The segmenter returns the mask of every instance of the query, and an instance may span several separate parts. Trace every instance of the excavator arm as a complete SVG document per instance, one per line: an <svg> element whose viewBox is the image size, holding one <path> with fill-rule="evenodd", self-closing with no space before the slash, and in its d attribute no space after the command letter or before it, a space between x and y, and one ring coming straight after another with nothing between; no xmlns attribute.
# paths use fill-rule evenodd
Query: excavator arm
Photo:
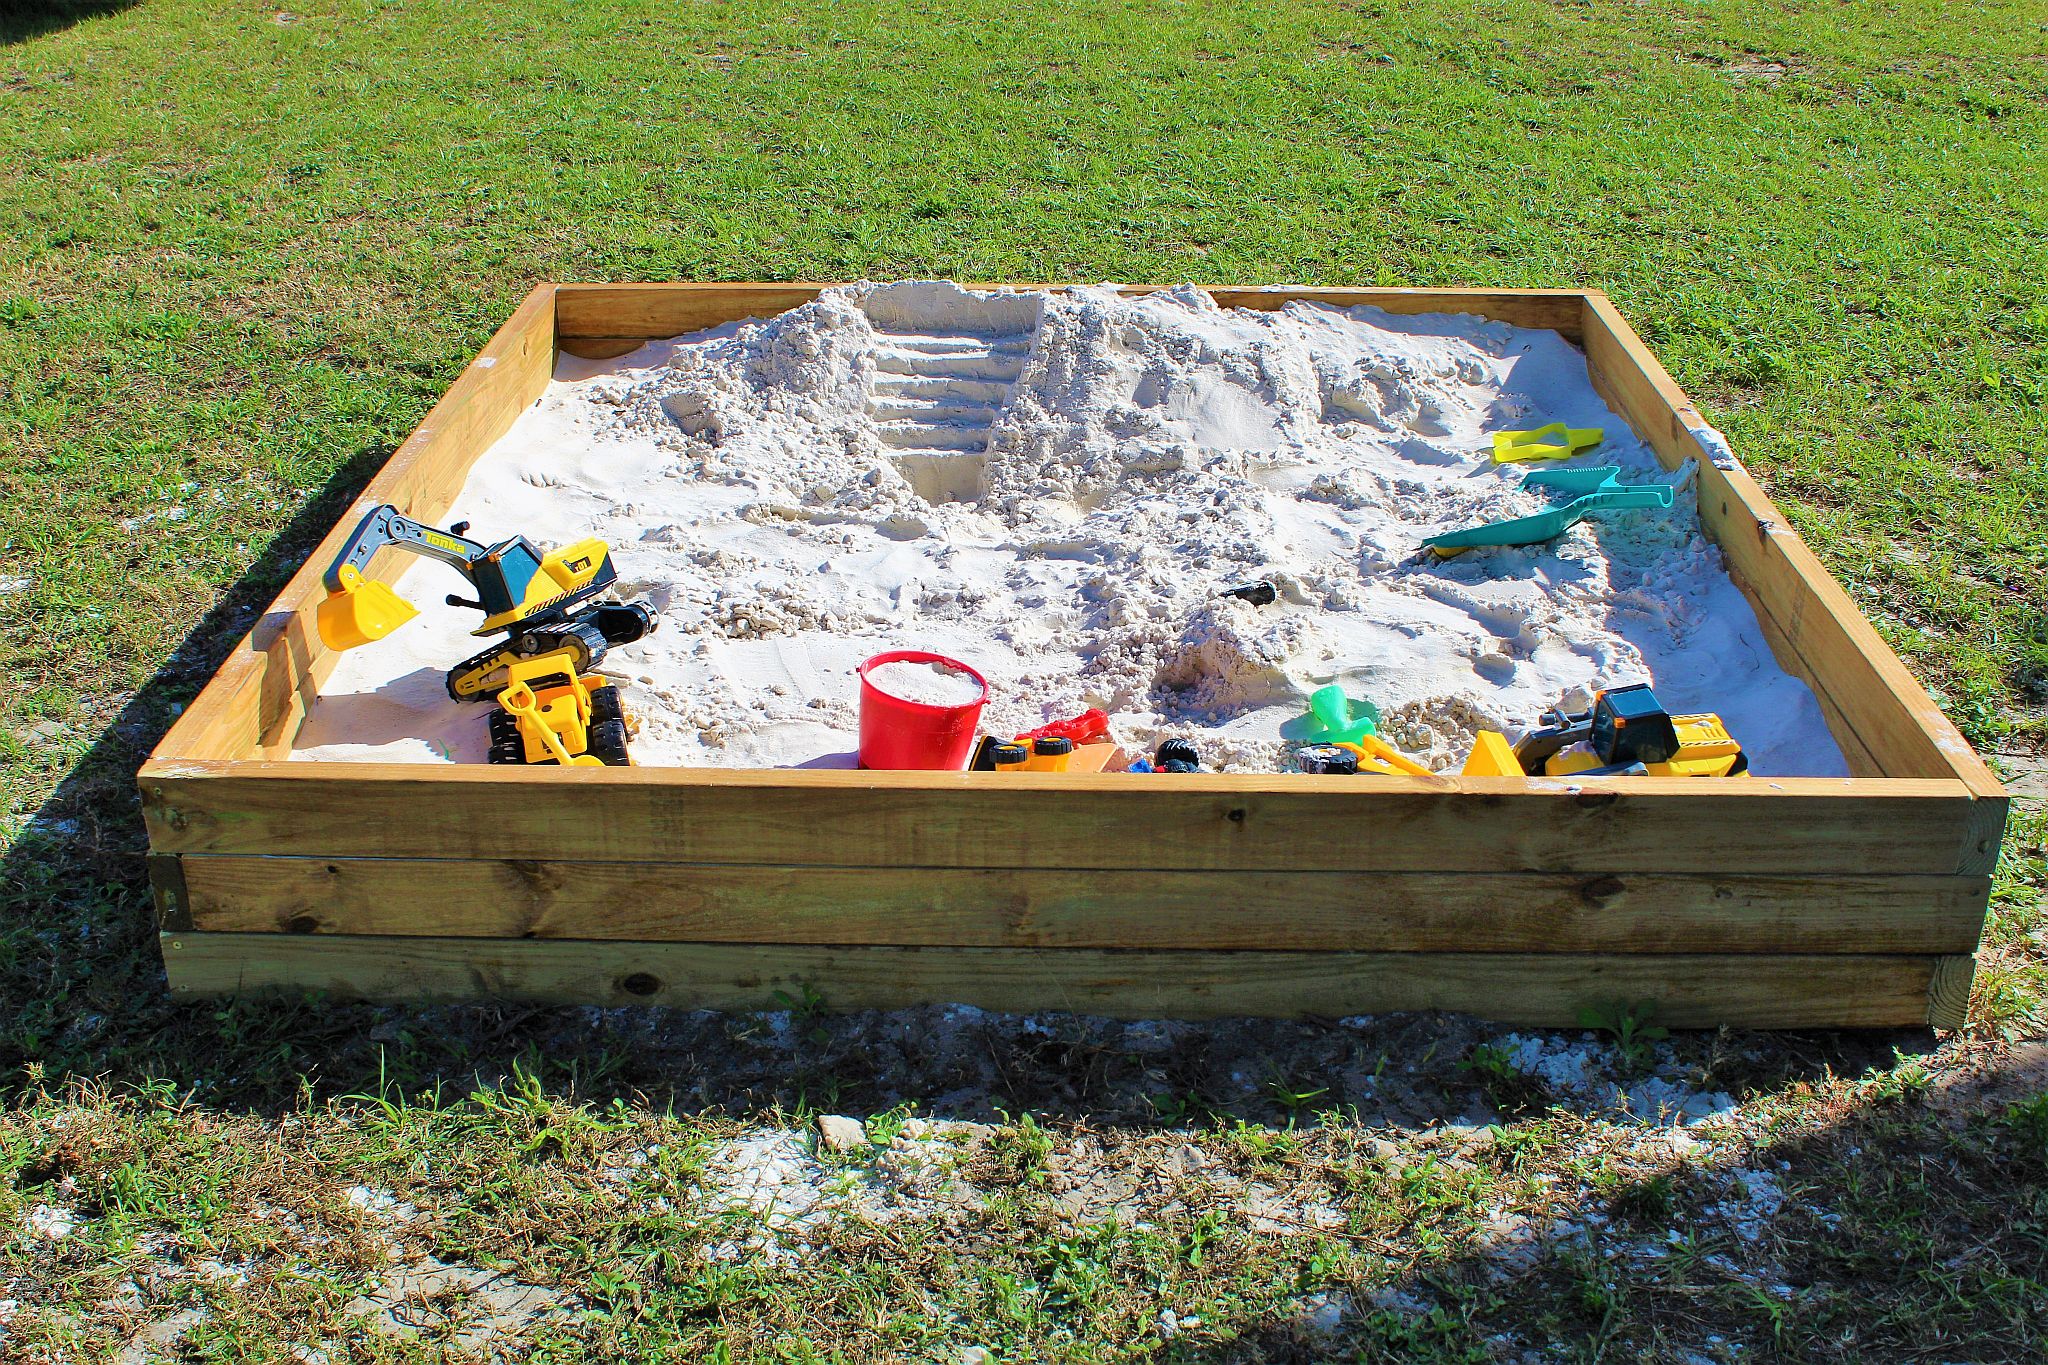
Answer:
<svg viewBox="0 0 2048 1365"><path fill-rule="evenodd" d="M376 552L388 544L449 564L475 584L474 565L489 553L486 546L459 535L437 529L401 515L395 507L383 504L367 513L331 564L324 578L329 592L343 591L343 571L352 568L361 576Z"/></svg>
<svg viewBox="0 0 2048 1365"><path fill-rule="evenodd" d="M373 555L388 546L438 560L463 573L476 595L474 599L450 595L449 603L484 611L486 619L474 633L482 636L512 629L564 609L612 586L617 576L604 542L591 538L545 555L521 535L487 546L464 537L465 522L446 532L408 518L387 504L367 512L327 570L324 580L327 593L316 614L320 638L331 648L348 649L383 637L416 615L418 611L386 585L365 576Z"/></svg>

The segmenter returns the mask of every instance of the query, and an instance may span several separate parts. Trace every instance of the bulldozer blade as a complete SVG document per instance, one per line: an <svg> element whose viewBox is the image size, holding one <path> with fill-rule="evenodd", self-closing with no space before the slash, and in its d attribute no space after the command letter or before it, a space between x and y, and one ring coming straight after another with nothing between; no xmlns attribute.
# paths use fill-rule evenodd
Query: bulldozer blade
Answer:
<svg viewBox="0 0 2048 1365"><path fill-rule="evenodd" d="M317 609L316 618L319 637L328 647L337 650L346 650L384 637L418 614L416 609L385 584L363 577L353 568L342 569L342 588L330 590Z"/></svg>

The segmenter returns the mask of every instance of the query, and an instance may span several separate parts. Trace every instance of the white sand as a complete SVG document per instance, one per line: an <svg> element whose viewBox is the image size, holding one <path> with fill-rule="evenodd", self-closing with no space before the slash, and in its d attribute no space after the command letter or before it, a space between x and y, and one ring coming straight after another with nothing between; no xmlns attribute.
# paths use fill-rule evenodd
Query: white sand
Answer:
<svg viewBox="0 0 2048 1365"><path fill-rule="evenodd" d="M890 696L927 705L953 707L970 705L982 697L982 685L969 674L935 662L912 662L899 660L880 665L868 671L867 680L878 690Z"/></svg>
<svg viewBox="0 0 2048 1365"><path fill-rule="evenodd" d="M1224 310L1192 287L1135 299L1109 292L973 293L940 282L839 289L790 314L651 345L610 362L565 361L547 393L477 465L450 514L484 539L517 533L551 546L593 533L611 542L624 595L646 597L664 614L660 632L607 660L642 725L633 753L641 764L849 766L856 741L856 665L884 648L923 648L972 663L992 685L984 727L1006 734L1101 705L1128 742L1186 734L1214 767L1280 768L1311 691L1332 681L1382 707L1389 738L1437 769L1457 769L1478 726L1513 729L1599 686L1649 679L1671 709L1719 711L1762 774L1843 775L1847 769L1808 688L1777 667L1748 604L1698 527L1690 469L1670 476L1590 387L1584 356L1556 335L1458 315L1406 317L1293 303L1280 311ZM343 658L299 735L296 758L482 762L484 712L446 699L442 672L474 649L475 613L440 604L461 582L441 565L422 565L400 584L421 619ZM1517 487L1528 466L1493 466L1487 434L1556 420L1607 429L1607 441L1572 465L1620 464L1625 482L1674 482L1676 509L1591 518L1549 545L1417 558L1424 536L1550 507L1556 499ZM1279 589L1268 607L1217 596L1222 589L1262 577Z"/></svg>

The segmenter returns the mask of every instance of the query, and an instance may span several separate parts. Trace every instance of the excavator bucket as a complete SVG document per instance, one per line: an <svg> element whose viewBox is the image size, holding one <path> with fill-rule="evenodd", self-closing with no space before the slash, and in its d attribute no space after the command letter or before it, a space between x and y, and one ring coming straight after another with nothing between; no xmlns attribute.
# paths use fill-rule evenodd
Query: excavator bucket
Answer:
<svg viewBox="0 0 2048 1365"><path fill-rule="evenodd" d="M417 615L417 609L380 581L365 578L351 565L340 569L341 588L331 590L318 606L316 615L319 637L330 648L343 651L384 637Z"/></svg>

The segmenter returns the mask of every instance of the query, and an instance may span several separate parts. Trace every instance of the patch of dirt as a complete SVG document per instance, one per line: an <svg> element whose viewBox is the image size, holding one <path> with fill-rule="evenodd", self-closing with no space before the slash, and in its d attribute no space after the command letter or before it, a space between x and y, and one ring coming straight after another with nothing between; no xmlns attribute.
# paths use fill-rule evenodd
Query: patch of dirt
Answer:
<svg viewBox="0 0 2048 1365"><path fill-rule="evenodd" d="M2048 802L2048 753L1999 751L1990 755L2010 796L2017 802L2039 803Z"/></svg>
<svg viewBox="0 0 2048 1365"><path fill-rule="evenodd" d="M523 1282L507 1274L449 1262L432 1256L395 1266L377 1287L351 1301L343 1312L361 1321L372 1331L403 1338L430 1335L462 1351L479 1351L498 1338L523 1336L541 1321L573 1311L573 1302L560 1292Z"/></svg>
<svg viewBox="0 0 2048 1365"><path fill-rule="evenodd" d="M1791 69L1787 63L1775 60L1753 57L1727 63L1719 68L1721 74L1736 82L1751 81L1773 82L1783 77Z"/></svg>

